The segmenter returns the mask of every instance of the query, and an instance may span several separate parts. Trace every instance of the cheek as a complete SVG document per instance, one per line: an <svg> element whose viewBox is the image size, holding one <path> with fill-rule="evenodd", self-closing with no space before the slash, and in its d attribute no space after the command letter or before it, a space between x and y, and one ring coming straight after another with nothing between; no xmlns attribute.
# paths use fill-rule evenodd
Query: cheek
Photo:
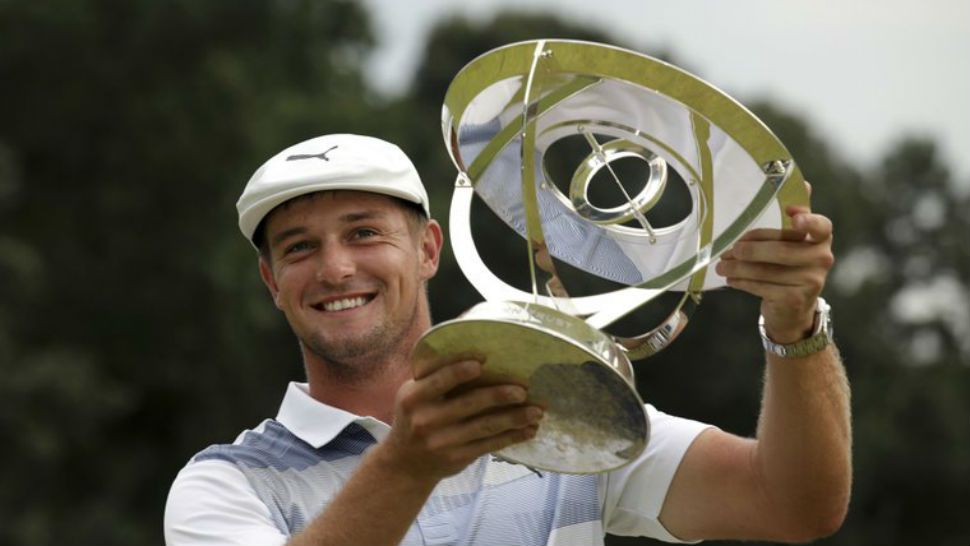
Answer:
<svg viewBox="0 0 970 546"><path fill-rule="evenodd" d="M420 263L412 256L397 256L392 262L384 262L383 268L378 270L388 273L392 272L398 272L394 275L384 277L385 281L390 287L393 286L395 291L399 293L402 298L410 299L414 298L413 292L417 291L424 279L424 271Z"/></svg>
<svg viewBox="0 0 970 546"><path fill-rule="evenodd" d="M283 266L277 271L276 278L278 293L277 299L284 302L293 298L298 297L305 283L306 274L300 268L289 266Z"/></svg>

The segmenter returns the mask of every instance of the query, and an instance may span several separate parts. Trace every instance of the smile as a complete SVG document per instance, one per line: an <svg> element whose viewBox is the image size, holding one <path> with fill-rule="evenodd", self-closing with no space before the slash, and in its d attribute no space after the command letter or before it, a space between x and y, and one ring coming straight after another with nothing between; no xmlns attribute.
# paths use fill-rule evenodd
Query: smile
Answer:
<svg viewBox="0 0 970 546"><path fill-rule="evenodd" d="M364 305L370 301L372 297L364 296L359 296L355 297L345 298L319 303L312 306L318 310L330 312L341 311L356 308Z"/></svg>

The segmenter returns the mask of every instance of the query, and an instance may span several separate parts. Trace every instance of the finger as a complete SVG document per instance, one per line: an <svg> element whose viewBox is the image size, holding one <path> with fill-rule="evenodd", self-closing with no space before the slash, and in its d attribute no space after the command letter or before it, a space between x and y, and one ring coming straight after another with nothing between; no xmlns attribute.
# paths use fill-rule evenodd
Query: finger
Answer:
<svg viewBox="0 0 970 546"><path fill-rule="evenodd" d="M786 212L792 219L792 228L781 229L773 228L756 228L745 232L739 240L777 240L800 241L805 239L811 227L824 230L826 221L831 231L831 222L824 216L812 213L808 207L793 205L786 207ZM820 241L825 236L820 233L815 239Z"/></svg>
<svg viewBox="0 0 970 546"><path fill-rule="evenodd" d="M463 462L466 461L470 462L486 454L496 452L515 444L530 440L536 436L538 429L537 425L531 425L526 427L509 431L493 436L472 442L458 449L454 453L454 458Z"/></svg>
<svg viewBox="0 0 970 546"><path fill-rule="evenodd" d="M810 197L811 199L813 189L812 185L809 181L805 180L804 183L807 194L810 200Z"/></svg>
<svg viewBox="0 0 970 546"><path fill-rule="evenodd" d="M825 285L824 275L793 269L786 269L772 271L770 267L755 267L741 275L724 276L724 280L730 286L734 286L741 282L771 285L772 290L776 287L790 291L820 292Z"/></svg>
<svg viewBox="0 0 970 546"><path fill-rule="evenodd" d="M441 430L433 442L432 448L456 447L506 433L512 430L520 429L537 424L541 420L543 413L538 406L525 406L500 410L477 416Z"/></svg>
<svg viewBox="0 0 970 546"><path fill-rule="evenodd" d="M434 409L434 414L427 417L429 424L436 425L455 423L498 408L524 403L527 397L526 389L517 385L498 385L473 389L442 402Z"/></svg>
<svg viewBox="0 0 970 546"><path fill-rule="evenodd" d="M727 285L732 288L757 296L763 300L774 301L791 301L793 297L806 300L815 298L808 296L801 297L800 293L817 295L821 290L808 289L804 287L800 291L793 294L793 286L780 284L769 282L738 278L727 278Z"/></svg>
<svg viewBox="0 0 970 546"><path fill-rule="evenodd" d="M805 213L793 215L792 219L793 227L798 230L806 232L812 241L821 241L826 240L832 236L833 228L831 220L825 216L819 214Z"/></svg>
<svg viewBox="0 0 970 546"><path fill-rule="evenodd" d="M737 241L786 241L797 242L806 240L807 232L797 229L755 228L744 233Z"/></svg>
<svg viewBox="0 0 970 546"><path fill-rule="evenodd" d="M534 255L534 261L539 268L548 273L555 271L554 267L555 267L551 257L545 245L537 245Z"/></svg>
<svg viewBox="0 0 970 546"><path fill-rule="evenodd" d="M482 363L472 360L465 360L446 365L419 379L413 381L412 390L409 397L422 400L430 400L439 398L459 385L466 383L479 377L482 371Z"/></svg>
<svg viewBox="0 0 970 546"><path fill-rule="evenodd" d="M790 286L795 283L781 281L788 274L789 267L772 264L752 263L736 261L732 263L720 262L715 269L718 274L724 277L727 281L736 280L746 280L760 282L768 282Z"/></svg>
<svg viewBox="0 0 970 546"><path fill-rule="evenodd" d="M735 244L726 260L722 259L718 264L716 270L725 277L732 274L732 269L737 262L751 262L773 264L794 267L814 267L829 268L834 260L829 246L822 244L781 241L740 241Z"/></svg>
<svg viewBox="0 0 970 546"><path fill-rule="evenodd" d="M755 229L747 232L718 257L722 260L732 260L739 259L738 248L741 244L749 242L768 241L776 241L789 240L793 242L802 241L807 234L803 233L800 239L794 234L785 235L779 232L781 230L763 229Z"/></svg>

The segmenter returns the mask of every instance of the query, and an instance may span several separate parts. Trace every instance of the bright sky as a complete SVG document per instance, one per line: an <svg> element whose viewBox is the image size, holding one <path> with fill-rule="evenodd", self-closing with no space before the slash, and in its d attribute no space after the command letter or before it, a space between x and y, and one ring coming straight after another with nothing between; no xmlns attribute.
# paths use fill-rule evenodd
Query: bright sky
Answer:
<svg viewBox="0 0 970 546"><path fill-rule="evenodd" d="M363 0L372 13L379 46L368 66L368 77L375 87L389 94L402 91L409 82L423 49L427 32L440 17L457 13L485 21L505 7L558 15L567 20L584 21L646 51L669 50L681 66L721 88L742 103L764 96L789 109L802 112L820 135L826 135L845 158L856 158L864 168L880 158L903 132L934 137L965 188L970 187L970 167L964 157L970 150L970 2L963 0L732 0L687 0L666 2L645 0Z"/></svg>

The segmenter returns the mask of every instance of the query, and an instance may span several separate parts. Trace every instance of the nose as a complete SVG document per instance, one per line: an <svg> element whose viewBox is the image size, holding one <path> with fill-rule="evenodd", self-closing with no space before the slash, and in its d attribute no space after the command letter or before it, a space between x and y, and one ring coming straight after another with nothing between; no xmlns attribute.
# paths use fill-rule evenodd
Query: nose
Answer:
<svg viewBox="0 0 970 546"><path fill-rule="evenodd" d="M318 263L315 277L318 282L334 285L338 285L353 276L356 270L356 265L351 251L338 243L325 244L322 250L318 255Z"/></svg>

